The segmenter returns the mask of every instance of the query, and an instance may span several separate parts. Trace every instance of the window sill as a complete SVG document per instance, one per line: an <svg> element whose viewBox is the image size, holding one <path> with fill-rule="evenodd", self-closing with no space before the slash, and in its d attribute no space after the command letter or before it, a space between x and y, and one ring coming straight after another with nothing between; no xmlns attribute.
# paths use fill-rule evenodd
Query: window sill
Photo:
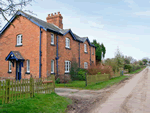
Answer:
<svg viewBox="0 0 150 113"><path fill-rule="evenodd" d="M51 72L51 75L55 75L55 73L53 72Z"/></svg>
<svg viewBox="0 0 150 113"><path fill-rule="evenodd" d="M88 54L88 52L83 52L86 54Z"/></svg>
<svg viewBox="0 0 150 113"><path fill-rule="evenodd" d="M17 45L14 47L19 47L23 45Z"/></svg>
<svg viewBox="0 0 150 113"><path fill-rule="evenodd" d="M50 44L51 46L55 46L55 44Z"/></svg>
<svg viewBox="0 0 150 113"><path fill-rule="evenodd" d="M71 72L65 72L65 74L69 74Z"/></svg>
<svg viewBox="0 0 150 113"><path fill-rule="evenodd" d="M12 72L13 71L9 71L7 72L11 74Z"/></svg>
<svg viewBox="0 0 150 113"><path fill-rule="evenodd" d="M26 72L25 74L30 74L30 72Z"/></svg>
<svg viewBox="0 0 150 113"><path fill-rule="evenodd" d="M65 47L67 49L71 50L71 48Z"/></svg>

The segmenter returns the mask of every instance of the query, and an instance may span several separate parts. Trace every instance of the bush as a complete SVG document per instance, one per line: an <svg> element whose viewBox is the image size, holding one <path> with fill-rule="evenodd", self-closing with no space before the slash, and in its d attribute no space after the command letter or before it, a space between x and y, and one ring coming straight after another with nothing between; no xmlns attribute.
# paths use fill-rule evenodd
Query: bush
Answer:
<svg viewBox="0 0 150 113"><path fill-rule="evenodd" d="M111 78L112 77L114 73L113 74L113 70L111 66L103 65L99 64L101 65L93 66L91 66L88 70L88 74L93 75L95 75L99 73L104 74L105 73L106 74L110 74Z"/></svg>
<svg viewBox="0 0 150 113"><path fill-rule="evenodd" d="M85 81L85 73L88 72L84 69L79 69L77 76L77 80Z"/></svg>
<svg viewBox="0 0 150 113"><path fill-rule="evenodd" d="M133 68L131 64L125 64L124 67L124 69L128 69L129 72L131 72Z"/></svg>
<svg viewBox="0 0 150 113"><path fill-rule="evenodd" d="M60 82L60 78L57 78L55 81L55 83L59 84Z"/></svg>

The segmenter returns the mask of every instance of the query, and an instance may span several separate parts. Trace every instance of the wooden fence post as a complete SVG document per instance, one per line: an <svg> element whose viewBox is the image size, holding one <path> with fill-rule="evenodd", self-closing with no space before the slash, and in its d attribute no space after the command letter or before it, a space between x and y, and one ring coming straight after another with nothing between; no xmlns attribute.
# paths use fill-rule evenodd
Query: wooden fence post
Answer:
<svg viewBox="0 0 150 113"><path fill-rule="evenodd" d="M52 74L53 78L53 83L54 93L55 91L55 76L53 75Z"/></svg>
<svg viewBox="0 0 150 113"><path fill-rule="evenodd" d="M86 80L85 85L86 87L87 85L87 74L85 72L85 82Z"/></svg>
<svg viewBox="0 0 150 113"><path fill-rule="evenodd" d="M34 87L35 87L34 83L34 79L32 77L32 97L34 97Z"/></svg>
<svg viewBox="0 0 150 113"><path fill-rule="evenodd" d="M30 79L30 97L32 97L33 90L32 92L33 89L32 86L33 81L32 83L33 79L31 77Z"/></svg>
<svg viewBox="0 0 150 113"><path fill-rule="evenodd" d="M7 85L6 89L7 91L6 98L6 103L9 103L10 101L10 79L7 79L6 82L6 87Z"/></svg>

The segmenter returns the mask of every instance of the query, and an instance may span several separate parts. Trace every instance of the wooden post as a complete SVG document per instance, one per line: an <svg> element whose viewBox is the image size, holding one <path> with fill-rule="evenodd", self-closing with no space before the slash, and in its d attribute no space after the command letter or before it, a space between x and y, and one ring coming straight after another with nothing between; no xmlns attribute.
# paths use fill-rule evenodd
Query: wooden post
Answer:
<svg viewBox="0 0 150 113"><path fill-rule="evenodd" d="M32 85L32 81L33 81L31 77L30 80L30 97L32 97L32 89L33 91Z"/></svg>
<svg viewBox="0 0 150 113"><path fill-rule="evenodd" d="M4 104L4 101L5 97L4 99L5 95L4 89L5 91L4 86L4 80L3 82L3 88L2 86L3 90L2 88L3 92L3 95L2 104Z"/></svg>
<svg viewBox="0 0 150 113"><path fill-rule="evenodd" d="M85 72L85 86L87 86L87 74Z"/></svg>
<svg viewBox="0 0 150 113"><path fill-rule="evenodd" d="M6 81L7 89L6 87L7 93L6 102L9 103L10 101L10 79L7 79Z"/></svg>
<svg viewBox="0 0 150 113"><path fill-rule="evenodd" d="M33 87L32 92L32 97L34 97L34 85L35 87L34 83L34 79L31 80L33 80L32 85L32 89Z"/></svg>

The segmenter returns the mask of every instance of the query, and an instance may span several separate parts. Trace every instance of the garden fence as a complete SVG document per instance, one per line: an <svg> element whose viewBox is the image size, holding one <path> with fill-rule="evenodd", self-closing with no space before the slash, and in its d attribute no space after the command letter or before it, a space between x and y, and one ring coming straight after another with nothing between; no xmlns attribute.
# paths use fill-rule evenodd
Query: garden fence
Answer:
<svg viewBox="0 0 150 113"><path fill-rule="evenodd" d="M87 75L86 78L86 86L90 84L97 83L104 81L106 81L110 79L110 75L108 74L98 74L96 75Z"/></svg>
<svg viewBox="0 0 150 113"><path fill-rule="evenodd" d="M55 77L54 75L50 75L52 76L47 78L43 78L33 79L34 78L26 79L22 79L19 81L14 80L6 79L6 81L1 82L0 80L0 101L3 103L1 104L8 103L11 101L15 101L19 99L25 98L34 97L34 93L50 93L54 91L55 91Z"/></svg>

